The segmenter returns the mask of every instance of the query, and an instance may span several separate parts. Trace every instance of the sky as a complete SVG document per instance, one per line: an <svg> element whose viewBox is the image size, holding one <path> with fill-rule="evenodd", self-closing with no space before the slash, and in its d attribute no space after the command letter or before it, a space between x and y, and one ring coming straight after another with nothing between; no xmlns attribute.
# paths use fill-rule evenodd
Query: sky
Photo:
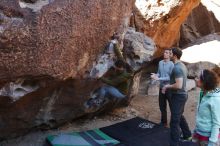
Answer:
<svg viewBox="0 0 220 146"><path fill-rule="evenodd" d="M212 41L206 42L199 45L195 45L187 48L183 50L183 57L182 55L181 60L187 62L191 63L195 63L201 61L207 61L215 64L220 65L220 41L218 40L214 40Z"/></svg>

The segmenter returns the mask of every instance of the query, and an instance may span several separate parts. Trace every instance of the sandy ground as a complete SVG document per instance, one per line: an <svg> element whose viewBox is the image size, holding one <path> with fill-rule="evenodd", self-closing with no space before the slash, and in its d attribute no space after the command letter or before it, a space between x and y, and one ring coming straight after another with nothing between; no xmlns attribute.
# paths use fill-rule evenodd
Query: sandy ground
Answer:
<svg viewBox="0 0 220 146"><path fill-rule="evenodd" d="M82 119L68 123L58 129L56 129L45 131L36 131L32 132L25 136L10 140L6 141L0 143L0 146L47 146L49 145L45 142L45 138L50 134L58 134L64 132L78 131L82 131L106 126L132 118L138 116L149 120L158 123L160 122L160 112L158 106L158 97L156 96L148 96L144 95L144 88L143 91L140 91L140 94L132 100L131 104L127 107L115 109L115 110L107 114L98 116L91 119ZM184 114L188 122L191 129L193 131L195 114L196 104L197 99L196 98L198 94L199 96L199 89L195 89L189 92L189 97L186 105ZM168 112L168 117L170 116L170 112Z"/></svg>

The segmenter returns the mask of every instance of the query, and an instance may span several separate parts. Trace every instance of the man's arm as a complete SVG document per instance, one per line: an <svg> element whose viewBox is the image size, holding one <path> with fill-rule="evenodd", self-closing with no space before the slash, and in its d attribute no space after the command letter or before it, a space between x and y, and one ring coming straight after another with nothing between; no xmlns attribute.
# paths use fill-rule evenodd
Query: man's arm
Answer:
<svg viewBox="0 0 220 146"><path fill-rule="evenodd" d="M183 78L177 78L176 77L175 82L174 84L170 84L166 85L166 88L171 89L181 89L183 85Z"/></svg>
<svg viewBox="0 0 220 146"><path fill-rule="evenodd" d="M159 80L162 81L170 81L170 77L168 76L164 77L159 77Z"/></svg>
<svg viewBox="0 0 220 146"><path fill-rule="evenodd" d="M211 136L209 138L209 145L207 146L211 145L212 146L211 144L214 144L218 142L218 138L220 125L220 116L218 111L220 111L220 105L219 107L220 101L217 97L215 101L214 98L210 105L210 111L212 111L211 113L212 121Z"/></svg>
<svg viewBox="0 0 220 146"><path fill-rule="evenodd" d="M170 84L166 85L162 88L162 93L165 93L167 89L181 89L183 85L183 78L177 78L176 77L175 82L174 84Z"/></svg>
<svg viewBox="0 0 220 146"><path fill-rule="evenodd" d="M114 45L114 52L117 58L117 59L125 61L124 60L124 59L121 51L117 43L112 44Z"/></svg>
<svg viewBox="0 0 220 146"><path fill-rule="evenodd" d="M159 80L159 78L157 74L153 73L151 73L151 77L150 75L151 79L155 80Z"/></svg>
<svg viewBox="0 0 220 146"><path fill-rule="evenodd" d="M164 77L159 77L159 74L151 73L151 78L155 80L164 81L170 81L170 76L168 75Z"/></svg>
<svg viewBox="0 0 220 146"><path fill-rule="evenodd" d="M150 75L151 79L158 81L156 80L160 80L160 73L161 61L160 61L158 65L158 69L157 73L151 73L151 77Z"/></svg>

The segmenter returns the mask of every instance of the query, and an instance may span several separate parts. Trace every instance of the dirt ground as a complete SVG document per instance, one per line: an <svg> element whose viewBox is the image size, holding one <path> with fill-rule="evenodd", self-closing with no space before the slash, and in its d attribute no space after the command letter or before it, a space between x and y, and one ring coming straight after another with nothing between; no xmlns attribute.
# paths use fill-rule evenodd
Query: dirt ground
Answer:
<svg viewBox="0 0 220 146"><path fill-rule="evenodd" d="M140 94L133 99L131 103L128 107L119 108L107 114L98 116L91 119L84 119L78 120L74 122L68 123L58 129L56 129L45 131L36 131L32 132L25 136L10 140L6 141L0 143L0 146L48 146L48 144L46 144L45 139L49 134L58 134L64 132L78 131L82 131L91 129L98 128L110 125L138 116L149 120L158 123L160 122L160 113L158 105L158 96L145 96L144 91L140 91ZM195 113L197 97L199 94L199 89L198 88L191 90L189 93L189 97L186 105L184 114L188 122L191 129L192 130L193 130L194 124ZM168 110L168 117L170 116L170 112Z"/></svg>

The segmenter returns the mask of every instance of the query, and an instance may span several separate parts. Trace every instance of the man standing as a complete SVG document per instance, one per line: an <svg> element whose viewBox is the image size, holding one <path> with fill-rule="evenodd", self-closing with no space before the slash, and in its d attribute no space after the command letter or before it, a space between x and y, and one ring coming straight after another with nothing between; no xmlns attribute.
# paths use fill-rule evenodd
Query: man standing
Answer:
<svg viewBox="0 0 220 146"><path fill-rule="evenodd" d="M173 69L174 65L172 61L170 61L170 58L171 50L167 49L164 50L164 56L163 54L164 59L159 62L158 70L157 74L153 73L151 74L151 78L154 80L159 80L160 82L159 99L159 106L161 113L161 122L160 124L166 127L167 127L167 100L169 104L170 102L170 94L168 92L164 93L162 93L162 88L166 85L170 83L170 76Z"/></svg>
<svg viewBox="0 0 220 146"><path fill-rule="evenodd" d="M171 130L170 135L170 146L179 146L180 130L181 129L183 134L183 138L189 140L191 137L191 133L189 129L189 127L183 115L185 103L186 103L188 97L186 89L187 71L186 67L180 60L183 51L178 48L173 48L172 51L172 55L171 59L172 59L174 63L174 67L170 78L170 84L164 86L161 93L165 93L167 89L171 89L171 98L170 102L171 114L171 119L170 126Z"/></svg>

